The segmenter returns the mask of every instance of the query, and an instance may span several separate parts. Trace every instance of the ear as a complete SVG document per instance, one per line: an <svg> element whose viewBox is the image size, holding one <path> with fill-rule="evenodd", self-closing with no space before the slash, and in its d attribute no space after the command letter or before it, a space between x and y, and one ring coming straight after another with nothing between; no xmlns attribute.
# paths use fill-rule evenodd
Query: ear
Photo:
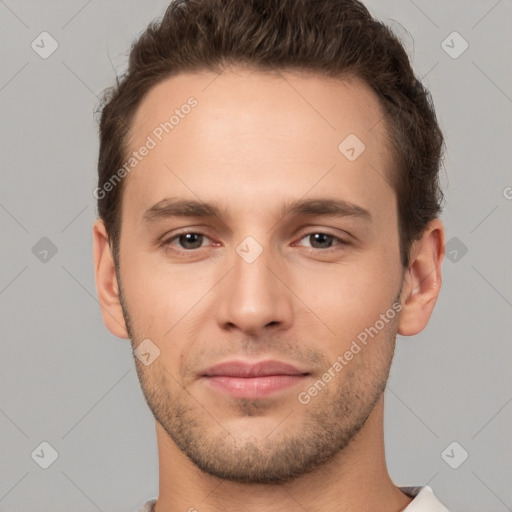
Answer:
<svg viewBox="0 0 512 512"><path fill-rule="evenodd" d="M445 251L445 237L443 225L439 219L434 219L427 226L419 240L412 243L410 254L410 264L405 273L404 283L402 289L402 309L398 325L398 334L405 336L415 335L425 328L430 318L439 294L442 282L441 267Z"/></svg>
<svg viewBox="0 0 512 512"><path fill-rule="evenodd" d="M104 322L109 331L114 335L121 338L129 338L124 319L121 305L118 294L119 290L114 262L110 251L108 235L102 219L96 219L93 228L94 261L96 285Z"/></svg>

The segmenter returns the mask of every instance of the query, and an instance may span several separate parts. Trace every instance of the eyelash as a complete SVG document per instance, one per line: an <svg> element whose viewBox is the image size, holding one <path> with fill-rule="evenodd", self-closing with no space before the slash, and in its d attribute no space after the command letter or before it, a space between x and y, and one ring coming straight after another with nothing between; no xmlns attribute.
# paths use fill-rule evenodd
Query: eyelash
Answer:
<svg viewBox="0 0 512 512"><path fill-rule="evenodd" d="M194 249L188 249L177 248L171 245L172 242L182 236L189 234L194 234L209 238L207 234L201 231L184 231L176 234L162 242L162 246L168 250L177 253L189 253L191 254L205 247L201 247ZM329 236L333 238L337 245L324 249L312 248L314 247L307 248L311 251L319 251L324 253L338 250L346 246L350 245L350 242L331 233L324 231L314 231L303 234L299 240L300 241L309 236L316 234L321 234Z"/></svg>

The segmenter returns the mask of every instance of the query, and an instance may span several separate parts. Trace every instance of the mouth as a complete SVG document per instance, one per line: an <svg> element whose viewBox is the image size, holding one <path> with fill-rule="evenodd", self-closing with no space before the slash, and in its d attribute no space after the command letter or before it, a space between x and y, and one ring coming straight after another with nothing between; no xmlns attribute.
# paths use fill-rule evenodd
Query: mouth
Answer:
<svg viewBox="0 0 512 512"><path fill-rule="evenodd" d="M251 363L239 360L233 360L216 365L205 370L200 376L211 389L239 398L263 398L282 390L288 389L301 383L311 374L285 362L270 360Z"/></svg>

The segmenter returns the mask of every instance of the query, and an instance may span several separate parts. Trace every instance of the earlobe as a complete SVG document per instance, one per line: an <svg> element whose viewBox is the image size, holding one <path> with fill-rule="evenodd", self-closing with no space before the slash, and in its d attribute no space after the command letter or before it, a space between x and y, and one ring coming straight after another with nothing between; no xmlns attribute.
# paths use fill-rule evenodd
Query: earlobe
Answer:
<svg viewBox="0 0 512 512"><path fill-rule="evenodd" d="M119 290L115 268L108 241L108 235L102 219L97 219L94 224L93 229L94 263L96 286L104 322L109 331L114 335L120 338L129 338L124 319L121 304L119 298Z"/></svg>
<svg viewBox="0 0 512 512"><path fill-rule="evenodd" d="M431 316L440 291L442 282L441 269L445 248L444 227L438 218L430 222L419 240L415 241L411 248L411 260L405 276L402 292L402 309L398 326L398 334L405 336L414 335L422 331L426 326Z"/></svg>

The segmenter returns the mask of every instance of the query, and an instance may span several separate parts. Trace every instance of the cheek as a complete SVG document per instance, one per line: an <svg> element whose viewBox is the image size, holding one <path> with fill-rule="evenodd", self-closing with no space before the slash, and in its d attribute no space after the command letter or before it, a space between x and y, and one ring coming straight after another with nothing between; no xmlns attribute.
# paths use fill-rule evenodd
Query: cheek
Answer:
<svg viewBox="0 0 512 512"><path fill-rule="evenodd" d="M318 322L323 330L327 326L336 339L350 340L366 327L373 325L380 315L390 308L397 294L400 280L399 251L398 246L381 241L372 248L349 257L347 261L336 263L309 263L296 266L292 263L285 269L286 279L297 298L292 295L286 298L294 304L296 327L310 331L315 328L311 322ZM175 264L166 261L164 251L149 254L142 251L130 251L125 249L122 265L122 282L127 304L138 333L146 337L165 340L176 336L193 317L201 316L201 312L213 299L216 304L222 299L215 288L223 274L217 263L211 261ZM208 293L209 300L201 302Z"/></svg>
<svg viewBox="0 0 512 512"><path fill-rule="evenodd" d="M173 265L165 261L162 255L151 257L142 253L127 259L123 263L125 270L122 277L123 287L127 300L127 305L139 332L147 337L153 336L156 340L160 340L164 343L178 332L186 324L189 317L215 283L214 275L209 278L206 269L201 269L197 263L186 265Z"/></svg>
<svg viewBox="0 0 512 512"><path fill-rule="evenodd" d="M125 256L121 264L121 278L126 305L131 317L137 337L149 338L156 337L157 329L162 308L169 298L162 295L167 283L159 277L160 273L140 255L135 255L125 251Z"/></svg>
<svg viewBox="0 0 512 512"><path fill-rule="evenodd" d="M351 265L329 265L325 267L325 272L317 271L310 275L303 272L297 278L301 283L300 288L301 292L297 294L308 308L321 320L320 325L325 328L324 324L328 327L337 346L348 344L364 329L374 325L377 320L390 309L399 291L400 277L400 268L395 260L392 268L386 263L387 258L377 256ZM309 325L303 325L304 330L311 329L311 316L306 314L304 321Z"/></svg>

